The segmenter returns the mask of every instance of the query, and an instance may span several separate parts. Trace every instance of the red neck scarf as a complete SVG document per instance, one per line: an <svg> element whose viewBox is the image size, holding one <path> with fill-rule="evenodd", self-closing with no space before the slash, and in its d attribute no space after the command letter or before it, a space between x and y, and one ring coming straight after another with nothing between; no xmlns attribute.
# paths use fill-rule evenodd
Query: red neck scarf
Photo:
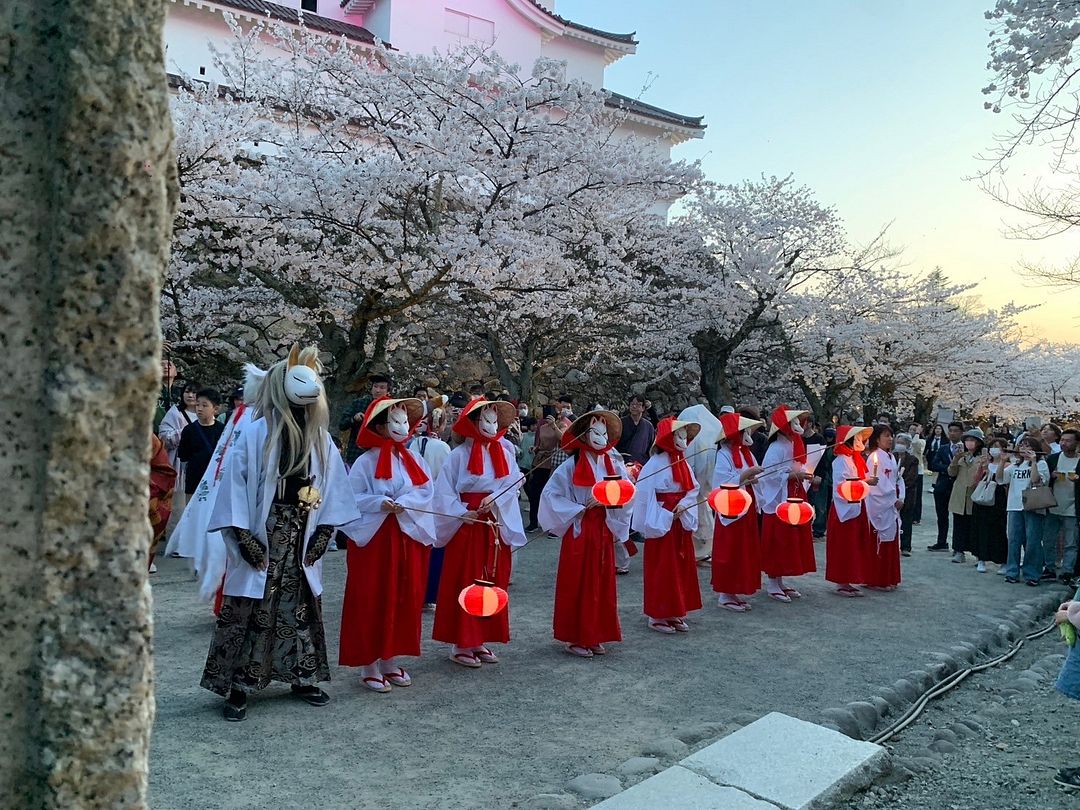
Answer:
<svg viewBox="0 0 1080 810"><path fill-rule="evenodd" d="M575 486L584 487L591 487L597 483L592 460L598 458L603 458L605 465L605 476L611 476L618 475L614 465L608 448L600 452L596 451L590 447L585 447L579 444L576 454L575 466L572 481Z"/></svg>
<svg viewBox="0 0 1080 810"><path fill-rule="evenodd" d="M787 420L785 414L787 410L792 410L782 403L772 414L771 419L774 425L776 425L778 432L790 440L793 445L793 461L801 463L806 463L806 450L805 443L802 436L794 432L791 422Z"/></svg>
<svg viewBox="0 0 1080 810"><path fill-rule="evenodd" d="M867 476L867 466L866 461L861 452L857 452L849 445L845 443L839 443L834 446L834 451L836 455L852 458L856 468L857 474L860 479L865 479Z"/></svg>
<svg viewBox="0 0 1080 810"><path fill-rule="evenodd" d="M667 417L659 422L655 441L655 445L666 452L672 460L670 468L674 484L684 491L688 491L693 488L693 480L690 468L685 458L685 452L676 448L672 428L675 420L671 417Z"/></svg>
<svg viewBox="0 0 1080 810"><path fill-rule="evenodd" d="M370 425L370 416L375 406L386 397L374 401L369 405L356 441L357 447L378 450L379 456L376 464L375 479L391 480L393 476L392 457L397 456L404 466L412 484L418 486L427 483L430 479L418 461L414 453L405 446L404 442L397 442L389 437L377 433Z"/></svg>
<svg viewBox="0 0 1080 810"><path fill-rule="evenodd" d="M739 424L741 420L740 413L723 414L720 420L725 434L724 440L731 454L735 468L740 470L745 465L749 467L754 466L755 461L752 455L745 445L743 439L743 431L739 430Z"/></svg>
<svg viewBox="0 0 1080 810"><path fill-rule="evenodd" d="M493 437L486 436L480 432L476 419L472 418L473 414L479 415L479 409L466 407L453 427L453 431L471 440L470 452L467 470L474 475L481 477L484 473L484 463L483 459L485 448L490 458L495 478L500 479L508 476L510 471L505 449L500 441L507 431L501 430Z"/></svg>
<svg viewBox="0 0 1080 810"><path fill-rule="evenodd" d="M739 434L740 438L738 441L732 440L728 440L728 447L730 452L736 469L743 469L744 463L747 468L754 466L755 460L750 452L741 441L741 434Z"/></svg>
<svg viewBox="0 0 1080 810"><path fill-rule="evenodd" d="M377 479L388 480L393 478L392 457L396 455L402 463L406 470L413 485L423 485L430 480L417 460L413 452L402 443L386 438L379 448L379 457L377 462L375 475Z"/></svg>

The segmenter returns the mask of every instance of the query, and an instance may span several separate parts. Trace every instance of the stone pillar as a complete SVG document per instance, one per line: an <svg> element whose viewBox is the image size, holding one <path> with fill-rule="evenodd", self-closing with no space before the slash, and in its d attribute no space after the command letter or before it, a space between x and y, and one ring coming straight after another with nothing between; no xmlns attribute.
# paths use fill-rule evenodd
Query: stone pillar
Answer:
<svg viewBox="0 0 1080 810"><path fill-rule="evenodd" d="M162 36L165 0L3 0L0 4L0 442L0 525L0 805L23 808L145 807L148 744L152 717L150 593L146 580L149 436L160 365L159 290L168 252L175 188Z"/></svg>

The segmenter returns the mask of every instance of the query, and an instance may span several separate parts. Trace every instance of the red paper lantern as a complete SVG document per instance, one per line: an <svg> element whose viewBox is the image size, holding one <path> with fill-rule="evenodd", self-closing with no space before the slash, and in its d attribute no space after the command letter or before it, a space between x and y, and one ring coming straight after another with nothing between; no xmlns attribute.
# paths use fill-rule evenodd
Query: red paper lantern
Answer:
<svg viewBox="0 0 1080 810"><path fill-rule="evenodd" d="M838 486L838 492L841 498L849 503L857 503L862 501L868 496L869 488L863 479L849 478Z"/></svg>
<svg viewBox="0 0 1080 810"><path fill-rule="evenodd" d="M780 520L793 526L800 526L805 525L814 519L815 512L812 506L804 500L795 498L789 498L778 506L776 510L776 515Z"/></svg>
<svg viewBox="0 0 1080 810"><path fill-rule="evenodd" d="M505 609L508 603L508 596L505 590L496 586L492 582L484 580L475 580L473 584L463 589L459 594L458 601L463 610L471 616L483 618L493 616Z"/></svg>
<svg viewBox="0 0 1080 810"><path fill-rule="evenodd" d="M709 493L708 502L711 508L719 515L726 518L740 518L748 512L753 502L751 496L747 490L736 484L723 484Z"/></svg>
<svg viewBox="0 0 1080 810"><path fill-rule="evenodd" d="M611 475L596 483L592 489L592 495L599 503L609 509L621 507L629 503L633 499L636 489L632 482L616 475Z"/></svg>

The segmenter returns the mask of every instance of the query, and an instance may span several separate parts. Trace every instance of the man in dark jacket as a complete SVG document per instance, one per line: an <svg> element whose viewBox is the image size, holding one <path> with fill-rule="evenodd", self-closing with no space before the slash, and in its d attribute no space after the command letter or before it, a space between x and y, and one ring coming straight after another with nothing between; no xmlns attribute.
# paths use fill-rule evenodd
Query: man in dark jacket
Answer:
<svg viewBox="0 0 1080 810"><path fill-rule="evenodd" d="M374 399L389 395L392 389L392 382L389 377L381 375L374 375L369 378L371 389L370 396L356 398L342 416L338 426L340 432L349 431L349 435L345 450L345 460L347 464L352 464L361 453L356 444L357 437L364 414L367 408Z"/></svg>
<svg viewBox="0 0 1080 810"><path fill-rule="evenodd" d="M937 478L933 486L937 524L937 543L927 547L929 551L949 551L948 538L950 519L949 503L955 479L948 474L948 469L954 454L962 448L961 439L963 432L963 424L958 422L950 422L947 429L949 443L943 443L929 461L931 471L937 473Z"/></svg>
<svg viewBox="0 0 1080 810"><path fill-rule="evenodd" d="M898 433L895 440L894 448L900 473L905 485L905 497L904 504L900 511L901 525L900 549L903 556L911 556L912 531L914 517L916 513L917 493L921 480L918 459L911 451L912 445L912 438L910 434Z"/></svg>
<svg viewBox="0 0 1080 810"><path fill-rule="evenodd" d="M753 456L758 464L762 464L768 445L768 438L767 431L765 426L760 426L753 431L751 435L751 445L750 449ZM761 421L760 409L750 406L746 406L739 409L740 415L750 419Z"/></svg>
<svg viewBox="0 0 1080 810"><path fill-rule="evenodd" d="M629 398L628 412L622 419L622 432L616 450L629 460L643 465L647 462L655 438L656 430L654 425L646 416L646 401L644 397L639 395L634 395Z"/></svg>

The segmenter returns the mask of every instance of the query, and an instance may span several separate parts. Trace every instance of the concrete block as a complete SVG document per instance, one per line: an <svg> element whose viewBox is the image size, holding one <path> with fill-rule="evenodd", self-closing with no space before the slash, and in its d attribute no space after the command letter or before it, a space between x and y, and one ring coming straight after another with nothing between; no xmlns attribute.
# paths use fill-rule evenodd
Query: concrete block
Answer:
<svg viewBox="0 0 1080 810"><path fill-rule="evenodd" d="M888 755L881 746L852 739L834 731L778 713L770 713L756 722L682 760L680 764L720 784L733 786L788 810L816 810L867 786L880 773L888 767Z"/></svg>
<svg viewBox="0 0 1080 810"><path fill-rule="evenodd" d="M718 785L699 775L679 766L674 766L594 806L593 810L655 810L666 807L684 810L776 810L775 806L755 798L735 788Z"/></svg>

